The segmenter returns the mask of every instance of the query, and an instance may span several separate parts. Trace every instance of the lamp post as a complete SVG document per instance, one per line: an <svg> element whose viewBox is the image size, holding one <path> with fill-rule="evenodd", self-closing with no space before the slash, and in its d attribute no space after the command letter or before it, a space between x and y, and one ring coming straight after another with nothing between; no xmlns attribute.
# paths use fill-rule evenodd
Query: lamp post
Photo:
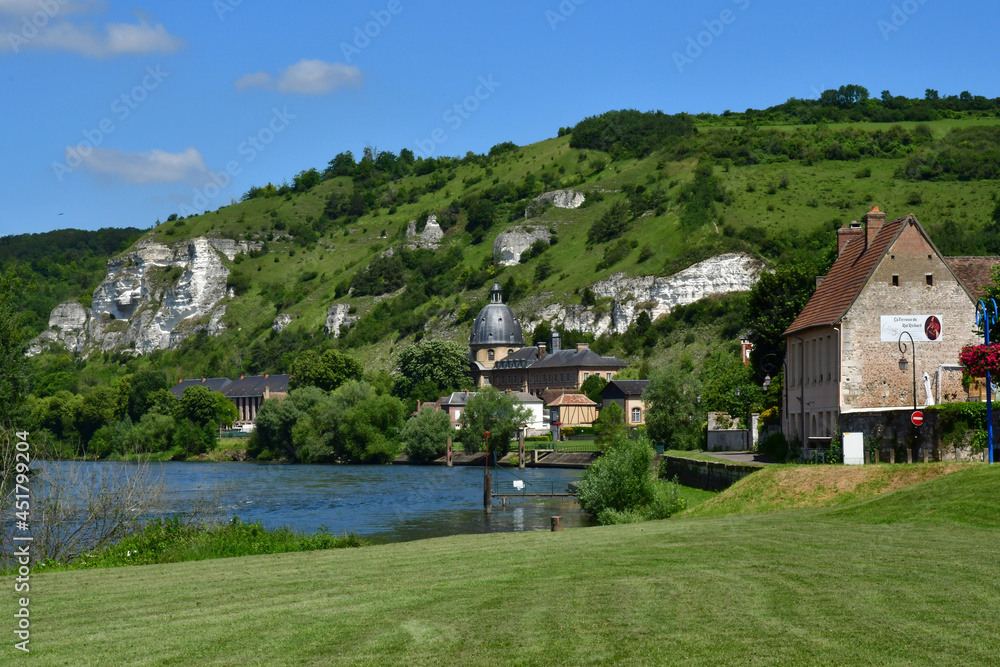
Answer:
<svg viewBox="0 0 1000 667"><path fill-rule="evenodd" d="M984 332L984 341L986 345L990 345L990 327L997 324L998 318L997 300L991 299L993 309L992 320L985 301L981 299L977 304L976 325L982 327ZM989 463L994 463L993 440L992 395L991 373L987 370L985 376L987 396L987 421L988 455Z"/></svg>
<svg viewBox="0 0 1000 667"><path fill-rule="evenodd" d="M917 412L916 373L915 350L915 344L912 335L909 331L904 331L899 335L898 345L902 356L899 361L899 368L903 371L907 370L908 362L905 356L907 349L906 345L902 341L904 335L910 338L910 342L911 352L913 360L913 412ZM914 456L916 453L917 435L916 428L914 428Z"/></svg>

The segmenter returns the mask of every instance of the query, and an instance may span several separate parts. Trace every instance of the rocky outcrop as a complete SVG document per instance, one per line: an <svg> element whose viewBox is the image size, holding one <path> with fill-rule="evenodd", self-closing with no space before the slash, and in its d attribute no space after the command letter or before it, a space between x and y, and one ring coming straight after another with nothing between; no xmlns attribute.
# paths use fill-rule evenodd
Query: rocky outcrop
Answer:
<svg viewBox="0 0 1000 667"><path fill-rule="evenodd" d="M517 266L522 255L536 240L543 240L547 242L551 239L551 234L548 229L541 227L515 227L499 234L494 242L494 265L499 266Z"/></svg>
<svg viewBox="0 0 1000 667"><path fill-rule="evenodd" d="M253 251L262 249L264 243L252 241L237 241L230 239L208 239L213 247L227 257L231 261L235 259L236 255L243 254L247 254Z"/></svg>
<svg viewBox="0 0 1000 667"><path fill-rule="evenodd" d="M328 308L325 329L326 334L335 338L339 338L343 327L350 327L356 322L357 318L349 315L350 307L348 304L334 304Z"/></svg>
<svg viewBox="0 0 1000 667"><path fill-rule="evenodd" d="M285 329L290 324L293 319L291 315L285 313L277 316L272 324L272 329L275 333L279 333Z"/></svg>
<svg viewBox="0 0 1000 667"><path fill-rule="evenodd" d="M585 195L581 192L573 190L558 190L545 193L539 196L534 201L541 202L550 201L554 207L568 209L577 209L584 203L586 199Z"/></svg>
<svg viewBox="0 0 1000 667"><path fill-rule="evenodd" d="M229 272L220 257L220 252L228 257L258 248L259 244L221 239L196 238L189 241L168 245L145 239L124 255L109 260L105 279L94 292L90 311L64 303L52 311L50 322L52 328L33 341L31 351L38 353L53 342L62 342L74 352L129 350L142 354L158 349L174 348L185 339L202 331L217 336L226 329L222 321L225 311L226 284Z"/></svg>
<svg viewBox="0 0 1000 667"><path fill-rule="evenodd" d="M646 276L631 278L619 274L590 286L596 297L611 299L610 313L606 304L594 307L552 305L541 308L527 326L532 328L542 321L584 331L591 331L597 336L610 332L624 333L640 312L646 311L652 319L668 313L676 306L688 304L709 296L740 291L749 291L758 280L763 268L761 263L748 255L732 253L710 258L669 277Z"/></svg>
<svg viewBox="0 0 1000 667"><path fill-rule="evenodd" d="M83 306L76 302L66 302L59 305L51 311L49 322L49 328L29 344L28 356L35 356L54 344L62 344L71 352L79 352L83 350L87 341L87 325L89 318L89 313Z"/></svg>
<svg viewBox="0 0 1000 667"><path fill-rule="evenodd" d="M443 238L444 233L439 224L436 215L431 214L428 218L424 228L421 232L417 233L417 221L411 221L408 225L406 234L408 247L413 248L438 249Z"/></svg>

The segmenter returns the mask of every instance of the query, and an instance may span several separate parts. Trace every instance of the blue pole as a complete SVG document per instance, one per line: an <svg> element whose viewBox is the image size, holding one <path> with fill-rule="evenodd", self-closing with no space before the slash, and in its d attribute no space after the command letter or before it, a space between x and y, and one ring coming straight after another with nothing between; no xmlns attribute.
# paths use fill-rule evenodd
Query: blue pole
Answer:
<svg viewBox="0 0 1000 667"><path fill-rule="evenodd" d="M993 437L992 400L992 392L991 375L988 369L985 374L985 378L987 395L987 424L988 446L988 459L990 464L994 464ZM977 305L977 325L981 325L984 330L984 340L986 345L990 345L990 325L997 323L997 304L995 299L991 299L994 309L994 316L991 324L990 316L986 303L981 299ZM981 315L979 309L980 305L982 309Z"/></svg>

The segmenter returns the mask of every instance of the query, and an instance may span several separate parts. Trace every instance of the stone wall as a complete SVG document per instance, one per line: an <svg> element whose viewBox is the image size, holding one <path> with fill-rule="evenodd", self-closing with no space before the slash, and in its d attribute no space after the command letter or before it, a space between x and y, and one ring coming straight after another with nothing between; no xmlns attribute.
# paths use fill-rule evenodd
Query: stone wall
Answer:
<svg viewBox="0 0 1000 667"><path fill-rule="evenodd" d="M662 460L661 477L668 479L677 478L681 485L715 491L724 490L736 482L759 470L764 466L757 464L747 464L696 460L674 456L664 456Z"/></svg>
<svg viewBox="0 0 1000 667"><path fill-rule="evenodd" d="M897 340L882 342L880 315L931 314L942 317L942 334L937 342L916 342L917 404L924 405L922 374L927 371L937 392L937 372L942 365L955 365L963 345L976 343L974 303L943 261L914 226L908 225L875 269L870 279L843 321L843 410L913 405L912 370L899 370L900 351ZM940 391L946 400L961 400L965 393L960 374L944 373ZM908 348L905 356L912 364L913 352ZM927 275L932 276L933 285L927 285ZM897 276L898 286L893 286L893 276ZM942 402L939 395L933 402Z"/></svg>
<svg viewBox="0 0 1000 667"><path fill-rule="evenodd" d="M924 422L919 428L911 423L912 408L904 409L843 413L840 418L841 433L857 432L864 433L866 450L876 448L882 451L881 460L888 461L887 454L890 450L898 452L902 458L896 458L896 462L906 462L904 450L910 449L916 460L922 460L921 451L928 450L930 460L956 460L956 452L959 460L972 461L983 459L982 451L974 449L970 443L957 447L943 445L943 430L939 422L939 413L934 409L923 410ZM1000 435L1000 410L995 409L993 414L995 442Z"/></svg>

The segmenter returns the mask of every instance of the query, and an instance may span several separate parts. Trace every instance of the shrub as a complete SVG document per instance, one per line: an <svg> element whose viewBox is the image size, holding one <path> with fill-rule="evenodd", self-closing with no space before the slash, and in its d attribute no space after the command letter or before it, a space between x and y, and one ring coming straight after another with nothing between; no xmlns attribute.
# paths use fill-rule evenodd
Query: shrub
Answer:
<svg viewBox="0 0 1000 667"><path fill-rule="evenodd" d="M633 439L628 434L620 434L614 441L610 449L587 469L579 485L579 501L582 508L602 524L632 522L641 520L665 518L684 507L684 501L680 498L676 483L669 483L665 487L659 483L651 466L654 453L650 441L643 435Z"/></svg>
<svg viewBox="0 0 1000 667"><path fill-rule="evenodd" d="M406 452L411 462L418 463L428 463L445 454L447 446L447 439L453 432L449 415L445 412L432 407L424 407L419 413L408 420L403 428L401 438Z"/></svg>
<svg viewBox="0 0 1000 667"><path fill-rule="evenodd" d="M788 457L790 449L785 436L779 432L770 435L765 439L758 443L758 451L772 461L777 462L784 462Z"/></svg>

